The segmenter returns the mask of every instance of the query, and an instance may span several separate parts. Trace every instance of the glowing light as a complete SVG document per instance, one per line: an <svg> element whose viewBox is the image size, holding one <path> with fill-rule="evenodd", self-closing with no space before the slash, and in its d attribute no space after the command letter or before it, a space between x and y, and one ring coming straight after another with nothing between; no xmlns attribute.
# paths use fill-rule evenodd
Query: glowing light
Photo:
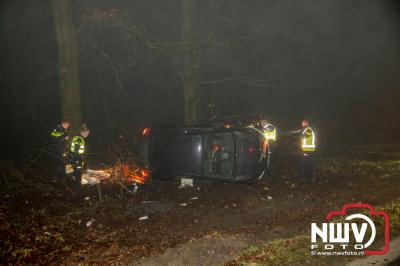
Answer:
<svg viewBox="0 0 400 266"><path fill-rule="evenodd" d="M145 128L142 133L143 136L148 136L150 133L151 129L149 128Z"/></svg>

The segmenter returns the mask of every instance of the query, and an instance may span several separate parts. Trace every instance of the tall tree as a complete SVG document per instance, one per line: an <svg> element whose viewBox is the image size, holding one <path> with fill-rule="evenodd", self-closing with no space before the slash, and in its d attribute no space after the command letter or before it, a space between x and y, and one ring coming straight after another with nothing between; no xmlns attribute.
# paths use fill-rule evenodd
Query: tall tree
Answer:
<svg viewBox="0 0 400 266"><path fill-rule="evenodd" d="M58 65L61 110L62 115L69 118L72 123L72 127L76 129L81 123L81 98L80 89L79 66L77 43L72 14L71 0L52 0L52 3L55 29L59 51L59 67Z"/></svg>
<svg viewBox="0 0 400 266"><path fill-rule="evenodd" d="M195 124L199 122L200 98L200 92L197 84L192 81L196 80L199 73L200 55L200 49L191 49L191 47L196 41L197 32L196 31L196 0L182 0L182 33L184 41L186 45L183 64L183 70L182 77L184 94L185 122L187 124Z"/></svg>

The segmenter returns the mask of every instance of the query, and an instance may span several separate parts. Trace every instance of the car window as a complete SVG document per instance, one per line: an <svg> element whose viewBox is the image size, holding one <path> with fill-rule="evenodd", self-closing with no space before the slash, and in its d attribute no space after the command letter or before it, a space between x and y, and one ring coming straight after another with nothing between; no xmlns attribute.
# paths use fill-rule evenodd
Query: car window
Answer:
<svg viewBox="0 0 400 266"><path fill-rule="evenodd" d="M204 138L204 149L203 172L204 176L221 178L226 179L232 177L234 161L234 151L235 151L233 135L230 133L214 133L210 134L206 134Z"/></svg>

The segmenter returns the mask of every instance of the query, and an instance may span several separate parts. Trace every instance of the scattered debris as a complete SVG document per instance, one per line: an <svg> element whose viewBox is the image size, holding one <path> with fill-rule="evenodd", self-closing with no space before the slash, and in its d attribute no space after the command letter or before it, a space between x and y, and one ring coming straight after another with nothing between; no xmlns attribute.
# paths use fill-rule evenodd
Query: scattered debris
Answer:
<svg viewBox="0 0 400 266"><path fill-rule="evenodd" d="M11 195L12 200L1 200L0 209L5 216L0 215L0 231L5 248L3 258L7 264L28 264L40 257L43 264L59 264L59 257L67 257L67 264L109 264L128 264L137 261L141 258L167 252L198 238L202 238L214 229L220 233L249 235L249 239L253 241L253 235L258 239L260 234L270 235L271 228L281 228L275 232L278 238L290 231L297 232L299 228L295 221L303 218L305 223L313 217L321 217L321 204L337 206L344 202L357 202L361 200L355 192L362 191L362 199L375 203L380 196L379 202L390 204L398 198L398 187L400 180L396 178L377 179L372 176L365 176L366 182L356 182L357 178L346 167L342 177L330 176L330 167L324 167L330 185L323 183L318 189L312 184L300 186L295 178L288 174L289 183L285 184L286 179L279 179L270 184L261 182L251 186L239 184L201 183L201 189L196 185L193 189L179 190L175 183L153 182L158 186L142 191L132 198L119 199L119 181L129 187L134 181L130 179L119 179L114 172L110 178L101 182L105 201L92 207L85 201L89 195L89 201L97 199L94 187L83 186L83 202L69 201L72 193L48 181L41 183L27 176L19 189L25 197L16 196L6 189L0 199L6 194ZM211 256L220 255L210 246ZM179 207L179 203L186 203L189 207ZM400 168L400 163L396 162L392 167ZM290 189L294 184L302 189ZM343 188L332 191L332 186ZM144 199L153 199L158 201L141 201ZM37 188L31 184L40 184ZM303 199L308 204L301 204ZM46 212L41 211L46 205ZM329 166L330 160L324 163Z"/></svg>
<svg viewBox="0 0 400 266"><path fill-rule="evenodd" d="M198 198L196 195L195 197L189 198L192 200L197 200Z"/></svg>
<svg viewBox="0 0 400 266"><path fill-rule="evenodd" d="M187 203L180 203L180 206L184 207L187 206Z"/></svg>
<svg viewBox="0 0 400 266"><path fill-rule="evenodd" d="M126 186L124 186L129 193L133 195L134 194L136 194L139 190L139 185L137 183L133 182L133 183Z"/></svg>
<svg viewBox="0 0 400 266"><path fill-rule="evenodd" d="M93 170L89 169L84 173L82 175L82 179L81 183L84 184L95 185L100 183L101 181L102 180L111 178L109 177L112 175L108 172L104 170Z"/></svg>
<svg viewBox="0 0 400 266"><path fill-rule="evenodd" d="M181 180L179 188L189 187L193 187L193 179L187 178L181 178Z"/></svg>
<svg viewBox="0 0 400 266"><path fill-rule="evenodd" d="M92 226L93 222L96 220L92 219L88 221L87 220L86 226L88 227Z"/></svg>

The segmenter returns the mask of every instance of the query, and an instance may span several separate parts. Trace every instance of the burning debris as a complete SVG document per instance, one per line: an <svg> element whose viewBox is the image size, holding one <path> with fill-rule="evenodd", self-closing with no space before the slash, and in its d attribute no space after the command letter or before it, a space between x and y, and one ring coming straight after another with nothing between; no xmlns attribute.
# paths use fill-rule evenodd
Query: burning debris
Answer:
<svg viewBox="0 0 400 266"><path fill-rule="evenodd" d="M143 185L150 180L150 171L147 169L139 168L134 165L128 164L117 164L107 169L98 170L88 169L82 176L82 184L85 185L85 184L94 185L101 183L133 184Z"/></svg>
<svg viewBox="0 0 400 266"><path fill-rule="evenodd" d="M122 178L142 185L146 183L150 178L150 172L148 169L140 168L136 168L136 169L130 165L126 164L120 166Z"/></svg>

